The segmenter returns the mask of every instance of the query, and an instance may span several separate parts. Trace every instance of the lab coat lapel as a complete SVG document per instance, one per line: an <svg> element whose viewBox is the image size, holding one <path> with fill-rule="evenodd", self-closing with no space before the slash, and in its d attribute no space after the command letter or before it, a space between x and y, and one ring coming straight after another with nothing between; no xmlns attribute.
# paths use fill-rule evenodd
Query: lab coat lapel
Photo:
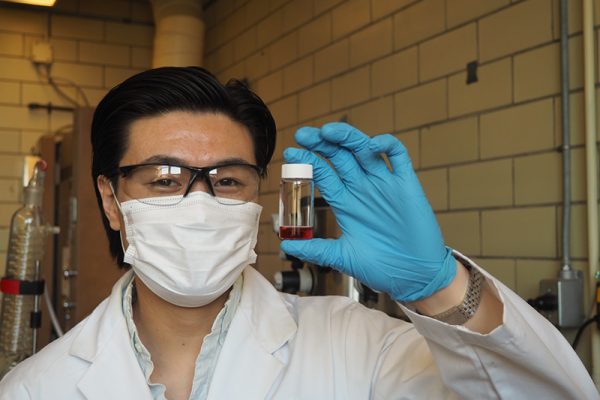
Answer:
<svg viewBox="0 0 600 400"><path fill-rule="evenodd" d="M70 351L72 355L76 356L90 363L89 368L78 383L78 387L84 396L89 400L122 399L151 399L149 389L139 365L132 351L126 324L122 311L122 288L124 280L131 279L132 272L128 272L114 286L110 297L106 300L105 309L96 319L91 319L82 330L74 341Z"/></svg>
<svg viewBox="0 0 600 400"><path fill-rule="evenodd" d="M236 313L232 321L211 382L208 399L264 399L271 392L287 362L287 353L284 349L297 330L296 323L279 294L268 281L264 278L251 266L244 271L244 277L242 297Z"/></svg>

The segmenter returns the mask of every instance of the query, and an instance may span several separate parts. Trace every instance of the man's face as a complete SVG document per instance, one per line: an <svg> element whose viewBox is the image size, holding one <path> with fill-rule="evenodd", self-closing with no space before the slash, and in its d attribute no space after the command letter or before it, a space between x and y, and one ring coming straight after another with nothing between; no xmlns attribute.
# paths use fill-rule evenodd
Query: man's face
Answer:
<svg viewBox="0 0 600 400"><path fill-rule="evenodd" d="M255 165L254 146L249 132L244 126L221 114L180 111L175 111L163 115L141 119L132 123L129 130L128 146L119 166L124 166L147 163L162 158L172 159L174 163L185 166L201 167L217 165L222 162L230 160L237 160ZM99 181L100 188L104 203L105 212L113 229L118 230L122 227L122 222L117 208L106 189L106 185ZM209 191L204 181L197 179L191 189L193 191L198 190ZM129 200L125 190L117 190L117 197L120 202ZM128 184L120 177L119 186ZM251 201L257 201L256 197Z"/></svg>

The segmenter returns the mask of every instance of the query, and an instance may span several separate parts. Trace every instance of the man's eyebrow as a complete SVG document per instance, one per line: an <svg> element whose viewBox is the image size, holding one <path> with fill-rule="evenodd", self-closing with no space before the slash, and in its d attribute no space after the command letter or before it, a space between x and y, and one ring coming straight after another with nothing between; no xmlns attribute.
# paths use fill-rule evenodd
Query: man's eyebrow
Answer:
<svg viewBox="0 0 600 400"><path fill-rule="evenodd" d="M147 163L156 164L164 164L195 167L201 168L205 166L200 166L190 165L187 161L180 158L171 156L163 155L154 155L150 157L145 159L140 163L144 164ZM213 163L209 166L219 166L229 164L253 164L250 162L242 158L236 157L232 157L220 160Z"/></svg>

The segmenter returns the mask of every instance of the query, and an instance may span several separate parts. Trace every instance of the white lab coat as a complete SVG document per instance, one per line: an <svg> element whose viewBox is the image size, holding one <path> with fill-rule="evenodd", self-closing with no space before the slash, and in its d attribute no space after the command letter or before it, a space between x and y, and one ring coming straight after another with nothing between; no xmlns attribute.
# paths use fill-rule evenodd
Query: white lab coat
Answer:
<svg viewBox="0 0 600 400"><path fill-rule="evenodd" d="M300 297L278 293L259 273L250 267L245 270L242 298L227 335L215 370L208 397L215 400L234 399L435 399L450 398L483 399L596 399L600 398L587 372L564 338L543 318L507 288L487 275L504 304L504 324L489 335L473 333L462 327L453 327L406 310L414 325L366 308L343 297ZM64 336L18 366L0 382L0 399L151 399L150 392L132 349L122 310L120 283L116 283L109 298L102 302L93 313Z"/></svg>

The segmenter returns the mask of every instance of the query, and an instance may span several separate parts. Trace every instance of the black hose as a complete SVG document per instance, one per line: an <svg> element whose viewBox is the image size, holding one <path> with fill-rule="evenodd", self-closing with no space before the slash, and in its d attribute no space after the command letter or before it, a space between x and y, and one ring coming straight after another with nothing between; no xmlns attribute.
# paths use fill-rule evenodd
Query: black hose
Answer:
<svg viewBox="0 0 600 400"><path fill-rule="evenodd" d="M573 349L575 350L585 329L592 323L596 321L599 317L599 315L597 315L585 321L579 328L576 335L572 345Z"/></svg>

